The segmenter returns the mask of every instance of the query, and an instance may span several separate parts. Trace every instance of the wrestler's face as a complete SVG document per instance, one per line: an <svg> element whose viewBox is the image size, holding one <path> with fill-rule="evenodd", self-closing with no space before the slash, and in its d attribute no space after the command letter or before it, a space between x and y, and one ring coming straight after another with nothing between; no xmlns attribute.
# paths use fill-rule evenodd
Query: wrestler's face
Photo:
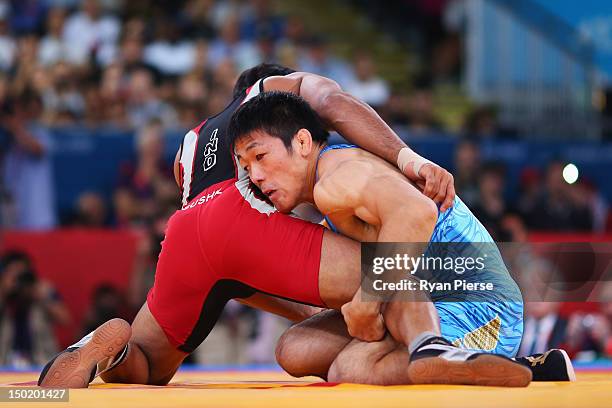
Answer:
<svg viewBox="0 0 612 408"><path fill-rule="evenodd" d="M235 151L239 160L239 164L248 174L251 180L272 202L279 212L288 213L306 199L308 160L303 154L303 148L300 143L297 136L293 138L291 149L286 148L282 140L263 131L254 131L237 140L235 144ZM303 128L298 133L303 131L309 132Z"/></svg>

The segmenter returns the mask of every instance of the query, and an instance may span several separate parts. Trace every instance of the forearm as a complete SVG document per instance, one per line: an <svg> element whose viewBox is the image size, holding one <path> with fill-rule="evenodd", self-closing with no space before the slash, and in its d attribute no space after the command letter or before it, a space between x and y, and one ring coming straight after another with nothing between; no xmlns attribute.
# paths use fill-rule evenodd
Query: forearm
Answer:
<svg viewBox="0 0 612 408"><path fill-rule="evenodd" d="M285 318L295 323L300 322L324 310L318 307L301 304L259 293L254 295L243 299L237 299L239 302L247 305Z"/></svg>
<svg viewBox="0 0 612 408"><path fill-rule="evenodd" d="M400 150L407 146L370 106L342 90L339 86L333 84L312 84L313 79L307 76L301 80L300 95L306 99L326 123L350 142L355 144L395 165Z"/></svg>

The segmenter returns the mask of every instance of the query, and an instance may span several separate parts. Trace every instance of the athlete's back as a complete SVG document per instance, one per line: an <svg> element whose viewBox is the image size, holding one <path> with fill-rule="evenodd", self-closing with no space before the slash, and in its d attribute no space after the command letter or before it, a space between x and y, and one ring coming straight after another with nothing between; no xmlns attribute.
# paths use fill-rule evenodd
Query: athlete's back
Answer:
<svg viewBox="0 0 612 408"><path fill-rule="evenodd" d="M245 174L240 174L235 162L234 155L227 137L227 131L231 117L235 110L243 103L261 92L261 81L257 81L255 86L249 88L233 99L223 111L205 120L198 126L187 133L182 141L179 152L179 182L181 190L182 205L185 206L203 191L216 184L228 181L236 181L239 177L244 178Z"/></svg>

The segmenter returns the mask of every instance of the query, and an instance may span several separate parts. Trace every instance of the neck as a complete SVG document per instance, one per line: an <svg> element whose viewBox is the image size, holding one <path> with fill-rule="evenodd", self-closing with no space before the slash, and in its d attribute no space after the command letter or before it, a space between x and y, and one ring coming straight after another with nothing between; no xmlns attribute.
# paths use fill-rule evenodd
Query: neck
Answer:
<svg viewBox="0 0 612 408"><path fill-rule="evenodd" d="M325 143L318 145L316 149L314 149L309 161L308 166L306 177L307 182L305 186L305 190L303 193L303 202L307 202L315 206L314 197L314 187L317 181L317 175L321 177L321 173L317 174L319 163L319 159L321 151L326 147Z"/></svg>

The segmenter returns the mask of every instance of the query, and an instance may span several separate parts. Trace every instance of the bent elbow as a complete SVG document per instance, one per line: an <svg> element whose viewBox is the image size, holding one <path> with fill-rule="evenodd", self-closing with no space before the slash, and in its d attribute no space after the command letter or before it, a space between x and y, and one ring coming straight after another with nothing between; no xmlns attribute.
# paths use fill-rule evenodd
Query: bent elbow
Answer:
<svg viewBox="0 0 612 408"><path fill-rule="evenodd" d="M402 217L405 222L412 227L410 230L414 236L411 236L409 241L427 242L430 238L437 222L438 214L438 210L435 203L428 198L423 196L413 200L413 205L409 207L404 207L402 213Z"/></svg>
<svg viewBox="0 0 612 408"><path fill-rule="evenodd" d="M357 101L349 94L343 91L337 84L336 87L328 86L323 87L319 92L318 103L316 109L315 109L319 115L329 123L334 123L342 118L342 112L346 112L348 107Z"/></svg>
<svg viewBox="0 0 612 408"><path fill-rule="evenodd" d="M424 196L422 200L423 204L419 210L419 215L421 227L429 233L429 237L432 234L438 219L438 209L434 201Z"/></svg>

